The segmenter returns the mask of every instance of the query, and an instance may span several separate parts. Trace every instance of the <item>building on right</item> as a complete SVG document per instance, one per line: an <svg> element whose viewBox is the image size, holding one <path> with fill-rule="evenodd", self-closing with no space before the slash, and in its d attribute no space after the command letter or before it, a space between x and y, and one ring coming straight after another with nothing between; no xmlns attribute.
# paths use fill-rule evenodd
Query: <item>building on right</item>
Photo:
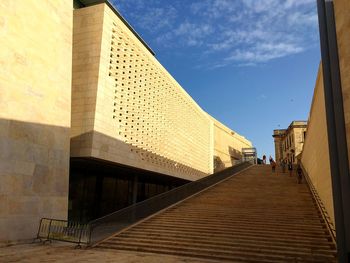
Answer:
<svg viewBox="0 0 350 263"><path fill-rule="evenodd" d="M277 129L273 131L273 135L275 146L275 160L279 162L279 161L283 160L288 162L297 163L297 156L302 152L303 146L305 140L307 128L307 121L292 121L292 122L287 129Z"/></svg>

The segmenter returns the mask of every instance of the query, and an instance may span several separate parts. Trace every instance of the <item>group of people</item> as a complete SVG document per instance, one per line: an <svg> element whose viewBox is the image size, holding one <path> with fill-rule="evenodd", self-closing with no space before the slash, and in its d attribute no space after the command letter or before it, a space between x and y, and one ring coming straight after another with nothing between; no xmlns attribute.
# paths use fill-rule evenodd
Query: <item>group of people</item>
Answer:
<svg viewBox="0 0 350 263"><path fill-rule="evenodd" d="M288 168L290 178L293 174L293 168L294 170L293 164L290 160L287 164L287 161L282 159L280 161L280 166L282 169L282 173L284 173L286 172L286 168ZM302 181L302 169L299 161L296 168L297 176L297 181L299 185ZM269 158L269 162L271 166L273 174L274 172L275 174L277 164L275 160L274 160L271 155ZM263 155L263 164L266 164L266 155Z"/></svg>

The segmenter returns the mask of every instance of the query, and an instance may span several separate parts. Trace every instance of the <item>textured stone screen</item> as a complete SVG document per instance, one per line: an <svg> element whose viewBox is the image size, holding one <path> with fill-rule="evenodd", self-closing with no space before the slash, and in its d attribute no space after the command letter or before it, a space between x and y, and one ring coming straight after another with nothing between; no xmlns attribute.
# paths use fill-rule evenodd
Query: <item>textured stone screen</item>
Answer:
<svg viewBox="0 0 350 263"><path fill-rule="evenodd" d="M219 157L228 165L232 165L239 158L242 145L252 145L249 141L227 128L215 130L214 122L220 124L204 111L200 107L159 62L149 49L128 27L113 10L104 4L74 10L73 60L72 124L71 157L91 157L189 180L196 180L209 174L213 173L215 141L219 144L217 148L222 152Z"/></svg>
<svg viewBox="0 0 350 263"><path fill-rule="evenodd" d="M194 173L187 167L206 172L210 172L210 122L205 115L183 91L167 72L155 62L153 56L140 48L138 43L129 36L122 27L113 22L111 33L109 71L109 77L113 79L113 87L114 93L112 118L117 124L116 132L124 142L133 146L131 150L139 154L142 161L156 164L169 168L174 168L185 173Z"/></svg>

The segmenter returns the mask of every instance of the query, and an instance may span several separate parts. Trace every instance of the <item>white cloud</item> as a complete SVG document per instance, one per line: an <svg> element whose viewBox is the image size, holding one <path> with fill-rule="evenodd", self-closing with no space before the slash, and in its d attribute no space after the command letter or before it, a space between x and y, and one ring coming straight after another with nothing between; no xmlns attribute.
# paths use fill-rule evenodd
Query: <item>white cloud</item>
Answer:
<svg viewBox="0 0 350 263"><path fill-rule="evenodd" d="M234 13L239 7L239 1L227 0L203 0L201 1L195 2L190 5L190 10L191 10L193 14L200 14L212 19L221 17L224 13Z"/></svg>
<svg viewBox="0 0 350 263"><path fill-rule="evenodd" d="M178 15L177 13L177 9L170 5L160 5L157 1L151 0L146 1L142 0L119 0L117 1L115 0L115 6L134 20L135 20L138 26L144 29L152 32L154 31L158 31L165 28L170 28L173 26Z"/></svg>
<svg viewBox="0 0 350 263"><path fill-rule="evenodd" d="M214 32L214 30L212 26L208 24L200 24L200 25L192 23L185 21L179 25L171 31L165 34L158 37L157 40L158 43L165 43L170 41L172 42L175 38L181 40L175 44L179 45L193 47L202 45L206 37Z"/></svg>
<svg viewBox="0 0 350 263"><path fill-rule="evenodd" d="M242 0L241 10L237 10L231 14L235 19L231 20L229 26L222 28L216 40L212 41L208 44L212 53L219 54L223 54L222 59L228 63L230 61L238 66L246 65L251 66L260 63L265 63L271 60L303 52L313 45L314 41L317 36L317 20L316 9L313 1L287 0L289 1L273 0Z"/></svg>
<svg viewBox="0 0 350 263"><path fill-rule="evenodd" d="M302 47L287 43L263 43L265 44L257 45L248 49L237 49L228 57L224 60L231 61L235 61L247 63L264 63L273 59L279 58L290 55L302 52L304 49Z"/></svg>
<svg viewBox="0 0 350 263"><path fill-rule="evenodd" d="M174 21L177 16L177 12L176 9L170 6L171 7L165 8L154 8L152 9L147 13L142 16L138 17L138 23L144 28L150 30L158 30L163 28L167 28L172 26Z"/></svg>
<svg viewBox="0 0 350 263"><path fill-rule="evenodd" d="M191 49L204 57L213 61L208 68L218 68L233 64L237 66L251 66L267 62L271 60L300 53L313 46L317 37L317 19L315 1L311 0L194 0L184 8L185 2L175 0L169 5L160 0L119 0L116 4L129 9L138 26L148 30L154 37L152 41L161 47L166 49L174 46ZM186 17L180 17L185 9Z"/></svg>
<svg viewBox="0 0 350 263"><path fill-rule="evenodd" d="M179 27L174 30L175 35L180 36L187 36L191 35L193 37L197 38L201 38L205 37L213 32L213 29L211 25L205 24L198 25L187 22L185 22L181 24L180 23Z"/></svg>
<svg viewBox="0 0 350 263"><path fill-rule="evenodd" d="M287 18L288 23L292 26L304 26L317 25L318 18L316 13L306 13L297 12L290 14Z"/></svg>
<svg viewBox="0 0 350 263"><path fill-rule="evenodd" d="M287 8L296 7L303 5L307 5L316 3L315 2L315 0L286 0L284 5L286 9Z"/></svg>
<svg viewBox="0 0 350 263"><path fill-rule="evenodd" d="M279 1L277 0L242 0L243 4L250 10L256 13L268 12L274 10L274 9L279 7Z"/></svg>

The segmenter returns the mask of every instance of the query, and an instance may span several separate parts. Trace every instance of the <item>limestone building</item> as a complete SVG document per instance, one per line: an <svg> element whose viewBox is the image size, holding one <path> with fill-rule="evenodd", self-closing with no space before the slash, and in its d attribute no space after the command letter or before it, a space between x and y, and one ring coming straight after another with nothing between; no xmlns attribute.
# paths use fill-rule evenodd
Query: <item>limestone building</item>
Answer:
<svg viewBox="0 0 350 263"><path fill-rule="evenodd" d="M331 168L330 162L331 159L329 145L329 137L326 116L326 109L330 107L326 102L326 96L325 89L327 85L324 81L324 75L323 62L321 61L315 83L314 92L309 114L307 134L303 148L301 161L305 172L309 178L317 192L323 205L322 210L328 214L327 220L335 229L336 217L340 215L335 215L336 205L332 202L338 198L333 198L335 189L332 189L332 173L334 173ZM345 125L347 152L350 157L350 70L350 54L349 50L350 42L350 15L350 6L347 0L334 0L334 15L336 31L337 45L337 50L339 61L340 84L342 96L342 101L337 101L343 105L344 117L339 114L339 118L343 118ZM349 183L342 183L345 187L349 187ZM349 211L349 202L347 202L347 211ZM344 217L345 223L349 221Z"/></svg>
<svg viewBox="0 0 350 263"><path fill-rule="evenodd" d="M186 92L157 60L153 51L108 1L80 0L49 0L45 1L27 0L0 1L0 74L0 192L0 242L34 238L40 218L44 217L75 220L82 222L101 216L190 181L196 180L233 164L240 159L241 149L252 147L252 143L208 115ZM220 166L215 166L214 160L221 160Z"/></svg>
<svg viewBox="0 0 350 263"><path fill-rule="evenodd" d="M0 241L26 239L34 237L40 217L61 218L68 218L69 155L71 115L72 47L73 12L71 0L54 1L20 0L0 1L0 128Z"/></svg>
<svg viewBox="0 0 350 263"><path fill-rule="evenodd" d="M275 159L278 163L281 159L288 162L297 163L297 156L302 152L303 146L305 140L307 127L307 121L293 121L287 129L277 129L273 131L273 135L275 146Z"/></svg>
<svg viewBox="0 0 350 263"><path fill-rule="evenodd" d="M286 130L287 129L277 129L273 131L273 135L272 135L274 139L275 153L275 160L278 161L282 159L283 159L283 146L282 141L284 134L285 136Z"/></svg>
<svg viewBox="0 0 350 263"><path fill-rule="evenodd" d="M214 124L214 171L216 172L231 166L235 164L242 159L242 148L251 148L252 144L244 137L233 131L229 128L215 119L211 117Z"/></svg>

